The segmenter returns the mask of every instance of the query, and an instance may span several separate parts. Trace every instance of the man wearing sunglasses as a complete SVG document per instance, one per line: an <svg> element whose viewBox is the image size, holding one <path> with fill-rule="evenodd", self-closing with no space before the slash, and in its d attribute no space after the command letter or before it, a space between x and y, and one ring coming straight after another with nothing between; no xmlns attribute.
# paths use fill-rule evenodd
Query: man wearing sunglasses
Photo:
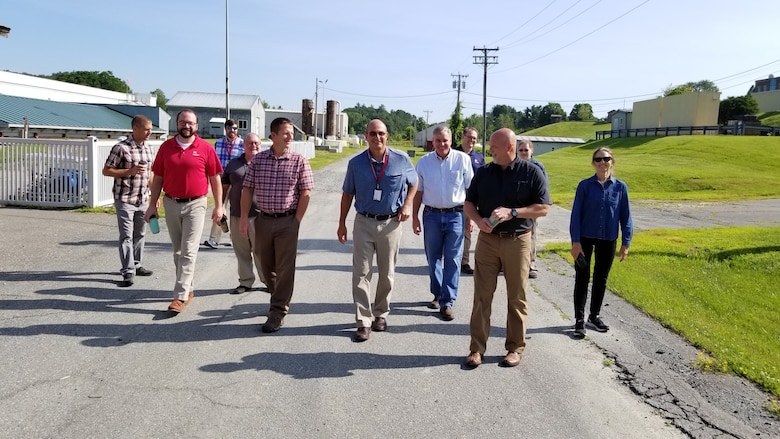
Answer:
<svg viewBox="0 0 780 439"><path fill-rule="evenodd" d="M226 169L229 162L233 159L240 157L244 154L243 140L238 134L238 125L236 121L232 119L228 119L225 123L225 136L215 142L215 149L222 168ZM217 249L221 240L222 232L220 225L216 223L212 225L209 238L204 244L210 248ZM224 212L230 212L230 197L224 196Z"/></svg>
<svg viewBox="0 0 780 439"><path fill-rule="evenodd" d="M368 143L368 150L350 159L344 180L337 234L339 241L344 245L347 240L346 219L354 199L356 212L353 229L353 246L352 291L357 323L356 342L367 341L372 330L379 332L385 331L387 326L386 319L390 311L390 300L397 257L402 234L401 223L412 216L412 206L418 183L417 174L408 155L403 152L387 147L388 132L384 122L375 118L368 124L365 135ZM373 262L375 254L379 275L374 301L371 300L370 288Z"/></svg>
<svg viewBox="0 0 780 439"><path fill-rule="evenodd" d="M549 190L549 180L544 165L538 161L533 156L533 142L527 138L520 141L518 149L518 155L521 159L526 160L535 165L541 170L545 177L545 180ZM532 242L531 247L531 256L530 263L529 278L533 279L537 278L536 251L537 219L533 217L533 225L531 235Z"/></svg>

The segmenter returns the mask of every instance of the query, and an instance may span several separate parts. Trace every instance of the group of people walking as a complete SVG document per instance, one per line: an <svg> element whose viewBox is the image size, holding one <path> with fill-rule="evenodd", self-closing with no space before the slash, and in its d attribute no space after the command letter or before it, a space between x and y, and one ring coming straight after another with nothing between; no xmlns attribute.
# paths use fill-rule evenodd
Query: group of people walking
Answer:
<svg viewBox="0 0 780 439"><path fill-rule="evenodd" d="M537 276L535 241L536 219L546 215L552 202L545 168L533 158L533 144L525 139L518 147L516 133L504 127L490 135L490 164L475 148L478 132L470 127L463 130L460 147L453 148L450 129L441 125L433 131L433 149L414 166L407 154L387 147L388 129L382 120L371 120L366 129L367 150L349 159L343 184L336 238L344 245L348 242L347 217L354 205L355 213L352 231L352 292L356 324L354 340L363 343L374 333L387 330L403 223L411 218L413 233L423 235L432 300L427 304L445 321L454 320L461 273L474 275L474 298L470 320L471 343L465 366L472 368L481 365L490 330L491 306L500 273L504 274L508 301L505 355L500 365L511 367L519 364L524 350L528 310L526 298L529 279ZM155 158L147 143L152 127L150 119L139 115L132 120L133 134L113 147L102 172L114 179L115 204L120 233L119 249L122 265L120 287L132 286L135 275L153 274L141 265L146 221L155 221L161 194L177 272L169 312L181 313L194 296L194 268L207 210L206 196L210 186L215 204L210 216L214 224L206 245L216 249L220 240L219 230L228 229L238 264L239 285L230 292L238 295L253 288L257 278L266 285L271 296L268 317L261 331L274 333L282 327L292 299L299 228L311 198L313 175L307 159L289 148L293 138L293 122L282 117L271 122L271 148L260 153L260 139L253 132L241 140L234 120L226 121L226 136L213 147L197 136L198 119L192 110L183 110L177 116L177 135L163 142ZM627 186L611 174L615 159L608 148L598 148L592 157L596 175L579 183L571 215L572 256L575 261L575 336L585 336L585 325L602 332L609 329L600 314L607 278L615 255L619 227L622 234L620 261L627 257L632 231ZM590 312L586 322L584 314L590 273L590 259L596 255ZM479 230L474 249L474 266L468 263L473 229ZM378 276L374 294L370 293L375 260Z"/></svg>

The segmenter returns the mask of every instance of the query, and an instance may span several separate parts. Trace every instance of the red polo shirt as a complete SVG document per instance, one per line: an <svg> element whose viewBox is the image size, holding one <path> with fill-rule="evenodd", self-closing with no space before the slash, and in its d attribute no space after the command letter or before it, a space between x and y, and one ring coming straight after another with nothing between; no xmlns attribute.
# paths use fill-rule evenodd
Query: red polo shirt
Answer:
<svg viewBox="0 0 780 439"><path fill-rule="evenodd" d="M177 140L177 135L164 142L159 149L152 167L155 176L163 176L163 191L170 196L178 198L190 198L203 196L208 193L209 185L208 177L217 175L223 172L215 150L212 145L195 135L193 143L187 149L182 149Z"/></svg>

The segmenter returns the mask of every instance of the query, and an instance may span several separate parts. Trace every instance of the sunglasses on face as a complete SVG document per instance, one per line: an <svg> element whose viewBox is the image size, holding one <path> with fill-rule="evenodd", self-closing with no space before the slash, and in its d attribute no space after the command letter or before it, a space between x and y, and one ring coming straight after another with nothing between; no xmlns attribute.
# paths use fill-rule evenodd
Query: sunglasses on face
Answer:
<svg viewBox="0 0 780 439"><path fill-rule="evenodd" d="M230 131L234 131L238 130L238 127L233 126L225 128Z"/></svg>
<svg viewBox="0 0 780 439"><path fill-rule="evenodd" d="M518 151L523 152L527 152L530 150L526 149L521 149Z"/></svg>
<svg viewBox="0 0 780 439"><path fill-rule="evenodd" d="M612 157L596 157L592 160L597 163L603 162L601 161L607 162L611 161Z"/></svg>
<svg viewBox="0 0 780 439"><path fill-rule="evenodd" d="M388 133L381 131L370 131L369 134L370 136L374 137L383 137Z"/></svg>

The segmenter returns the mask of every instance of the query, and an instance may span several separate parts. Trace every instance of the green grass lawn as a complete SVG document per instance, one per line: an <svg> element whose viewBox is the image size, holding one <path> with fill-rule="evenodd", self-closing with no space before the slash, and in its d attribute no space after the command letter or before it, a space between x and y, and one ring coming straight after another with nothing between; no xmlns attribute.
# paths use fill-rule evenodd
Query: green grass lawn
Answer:
<svg viewBox="0 0 780 439"><path fill-rule="evenodd" d="M611 124L607 123L582 122L574 121L568 121L548 125L521 133L520 135L527 136L571 137L574 138L580 138L584 140L595 140L595 132L600 131L611 130Z"/></svg>
<svg viewBox="0 0 780 439"><path fill-rule="evenodd" d="M780 126L780 111L775 111L771 112L767 112L762 114L758 116L758 120L765 126L771 126L775 127Z"/></svg>
<svg viewBox="0 0 780 439"><path fill-rule="evenodd" d="M592 153L597 147L606 146L613 150L616 162L614 170L615 176L627 183L631 199L667 200L728 201L747 199L780 198L780 174L777 170L777 165L780 161L780 137L740 136L671 136L667 137L638 137L619 139L609 139L561 149L537 157L545 165L549 178L552 198L555 203L570 209L578 181L594 174L591 162Z"/></svg>
<svg viewBox="0 0 780 439"><path fill-rule="evenodd" d="M609 279L609 289L627 300L707 353L708 369L724 372L732 372L756 382L776 396L780 396L780 293L776 285L780 275L780 228L729 227L691 230L651 230L635 234L628 260L614 264ZM553 251L571 262L569 244L555 244L546 246L545 251Z"/></svg>

